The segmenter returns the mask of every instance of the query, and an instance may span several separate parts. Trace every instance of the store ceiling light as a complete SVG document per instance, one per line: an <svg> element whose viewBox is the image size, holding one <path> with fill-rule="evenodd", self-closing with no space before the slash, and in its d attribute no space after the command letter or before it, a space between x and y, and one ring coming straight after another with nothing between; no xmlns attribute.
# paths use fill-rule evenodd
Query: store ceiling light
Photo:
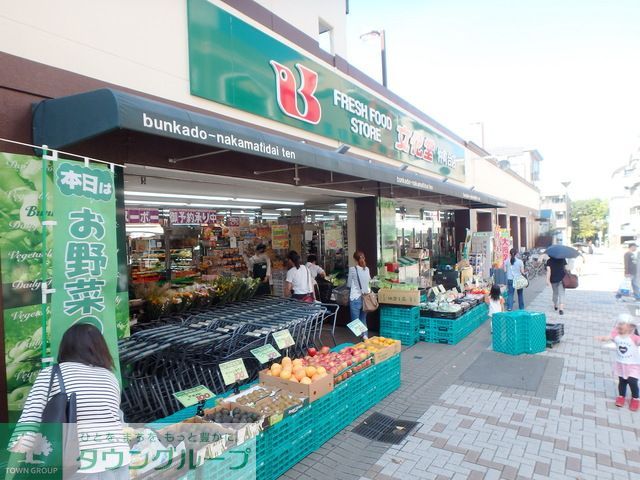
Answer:
<svg viewBox="0 0 640 480"><path fill-rule="evenodd" d="M278 208L274 210L281 211L291 211L291 208Z"/></svg>
<svg viewBox="0 0 640 480"><path fill-rule="evenodd" d="M306 212L321 213L343 214L347 214L348 213L344 210L319 210L309 209L305 209Z"/></svg>
<svg viewBox="0 0 640 480"><path fill-rule="evenodd" d="M262 207L255 205L240 205L218 204L204 204L200 203L178 202L159 201L151 200L131 200L125 199L124 204L129 205L164 206L187 207L221 209L239 209L256 210Z"/></svg>
<svg viewBox="0 0 640 480"><path fill-rule="evenodd" d="M345 207L345 208L347 207L347 203L336 203L338 204L334 204L334 206L339 207Z"/></svg>
<svg viewBox="0 0 640 480"><path fill-rule="evenodd" d="M242 202L255 203L270 204L293 205L304 205L304 202L285 200L246 199L248 198L227 197L203 195L182 194L159 192L129 191L125 191L125 196L147 197L150 198L169 198L190 199L199 200L222 201Z"/></svg>

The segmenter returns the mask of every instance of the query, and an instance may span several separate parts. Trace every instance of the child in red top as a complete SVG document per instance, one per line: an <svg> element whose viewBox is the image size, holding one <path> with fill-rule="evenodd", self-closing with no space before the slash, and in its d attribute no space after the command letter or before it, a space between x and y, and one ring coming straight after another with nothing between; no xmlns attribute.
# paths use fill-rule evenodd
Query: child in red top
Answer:
<svg viewBox="0 0 640 480"><path fill-rule="evenodd" d="M616 399L615 404L618 408L624 406L627 387L627 384L630 388L631 392L630 411L637 411L640 406L640 395L638 383L640 376L640 336L636 334L636 325L631 315L625 314L621 314L618 319L617 325L609 336L595 337L601 341L613 340L616 346L616 361L614 365L614 373L619 377L618 390L619 395Z"/></svg>

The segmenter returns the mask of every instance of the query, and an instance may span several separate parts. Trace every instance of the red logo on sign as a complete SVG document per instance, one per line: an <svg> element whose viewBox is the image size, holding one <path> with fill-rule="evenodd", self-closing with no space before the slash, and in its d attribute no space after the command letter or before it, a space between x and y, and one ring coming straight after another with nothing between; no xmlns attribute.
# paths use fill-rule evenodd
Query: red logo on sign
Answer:
<svg viewBox="0 0 640 480"><path fill-rule="evenodd" d="M311 70L300 64L295 65L300 75L301 83L299 89L295 77L291 69L273 60L270 63L275 72L276 78L277 101L282 112L288 116L313 124L319 123L322 114L320 101L314 96L318 83L318 73ZM303 107L302 112L298 107L298 96L302 101Z"/></svg>

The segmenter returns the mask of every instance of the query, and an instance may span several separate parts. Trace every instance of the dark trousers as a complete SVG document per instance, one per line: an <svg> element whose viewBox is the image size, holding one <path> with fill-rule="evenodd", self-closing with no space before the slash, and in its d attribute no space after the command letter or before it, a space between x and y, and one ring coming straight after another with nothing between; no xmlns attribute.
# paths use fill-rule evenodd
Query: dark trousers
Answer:
<svg viewBox="0 0 640 480"><path fill-rule="evenodd" d="M620 396L625 397L626 395L627 385L630 387L632 398L639 398L640 396L638 381L638 379L633 377L629 377L626 379L619 377L619 381L618 388Z"/></svg>

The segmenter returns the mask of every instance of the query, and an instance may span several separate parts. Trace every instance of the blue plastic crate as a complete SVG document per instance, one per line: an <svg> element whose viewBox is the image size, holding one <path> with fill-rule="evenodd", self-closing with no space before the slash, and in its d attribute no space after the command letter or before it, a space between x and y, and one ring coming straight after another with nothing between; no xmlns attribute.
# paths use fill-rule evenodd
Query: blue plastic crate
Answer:
<svg viewBox="0 0 640 480"><path fill-rule="evenodd" d="M495 313L492 320L493 330L492 338L494 351L514 355L525 353L538 353L546 350L546 317L544 313L521 311Z"/></svg>
<svg viewBox="0 0 640 480"><path fill-rule="evenodd" d="M393 328L390 328L386 326L381 324L380 331L380 335L384 337L395 339L400 341L402 345L411 346L418 342L420 337L419 333L419 329L412 330L410 331Z"/></svg>
<svg viewBox="0 0 640 480"><path fill-rule="evenodd" d="M393 323L402 325L407 324L414 325L419 325L420 311L420 306L395 306L383 305L380 309L380 321L383 322L388 321Z"/></svg>

